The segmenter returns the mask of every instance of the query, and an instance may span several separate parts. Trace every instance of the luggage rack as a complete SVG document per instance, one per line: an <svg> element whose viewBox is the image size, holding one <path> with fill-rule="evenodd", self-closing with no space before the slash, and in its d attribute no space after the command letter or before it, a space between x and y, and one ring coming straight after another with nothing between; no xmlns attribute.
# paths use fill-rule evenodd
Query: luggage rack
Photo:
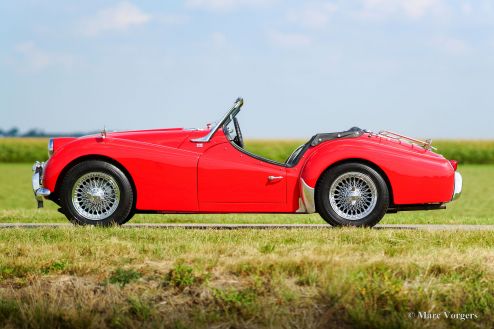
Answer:
<svg viewBox="0 0 494 329"><path fill-rule="evenodd" d="M427 150L436 150L438 149L434 147L430 144L432 144L432 140L431 139L427 139L424 141L406 136L390 131L384 130L378 133L378 135L401 141L403 140L419 146L422 147Z"/></svg>

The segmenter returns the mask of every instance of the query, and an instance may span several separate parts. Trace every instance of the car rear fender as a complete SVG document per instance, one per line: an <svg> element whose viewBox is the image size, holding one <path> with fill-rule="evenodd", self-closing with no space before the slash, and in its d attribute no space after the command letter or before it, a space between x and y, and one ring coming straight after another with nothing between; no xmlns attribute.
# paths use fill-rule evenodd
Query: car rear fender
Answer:
<svg viewBox="0 0 494 329"><path fill-rule="evenodd" d="M454 186L454 171L448 161L441 156L423 154L370 141L365 137L359 139L331 141L323 144L309 156L300 174L302 190L302 195L309 188L315 189L319 178L325 171L341 163L354 161L367 164L377 170L388 183L393 204L420 204L450 201Z"/></svg>

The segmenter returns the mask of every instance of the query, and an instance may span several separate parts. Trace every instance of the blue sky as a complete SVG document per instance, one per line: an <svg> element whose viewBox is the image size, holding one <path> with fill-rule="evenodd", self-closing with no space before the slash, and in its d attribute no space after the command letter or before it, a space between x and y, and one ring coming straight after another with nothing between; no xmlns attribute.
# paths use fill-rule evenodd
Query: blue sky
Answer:
<svg viewBox="0 0 494 329"><path fill-rule="evenodd" d="M106 126L109 130L140 129L167 127L202 127L220 117L238 95L244 97L245 105L240 120L246 137L274 137L307 138L315 133L342 130L355 126L374 130L389 129L420 137L449 138L494 138L494 0L358 0L322 1L238 0L132 1L1 1L0 9L0 129L16 126L23 130L38 128L48 131L94 131Z"/></svg>

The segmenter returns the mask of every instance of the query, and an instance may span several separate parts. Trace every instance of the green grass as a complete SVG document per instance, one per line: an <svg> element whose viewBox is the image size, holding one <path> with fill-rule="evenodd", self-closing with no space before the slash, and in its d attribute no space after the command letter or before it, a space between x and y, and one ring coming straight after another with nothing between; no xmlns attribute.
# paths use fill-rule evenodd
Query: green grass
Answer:
<svg viewBox="0 0 494 329"><path fill-rule="evenodd" d="M45 161L48 157L48 151L47 147L48 139L44 138L0 138L0 162L9 163L27 162L32 163L35 161Z"/></svg>
<svg viewBox="0 0 494 329"><path fill-rule="evenodd" d="M345 328L494 328L494 231L438 231L342 229L242 230L234 231L132 228L107 228L81 227L26 229L0 229L0 328L13 328ZM461 165L459 169L465 179L462 197L442 211L405 212L385 216L381 223L494 224L494 165ZM0 163L0 222L68 222L51 201L46 203L46 208L37 210L31 191L31 164ZM136 215L131 223L325 223L318 215L229 214L225 215ZM409 317L410 312L442 313L439 320L429 320ZM447 319L442 312L475 314L476 320Z"/></svg>
<svg viewBox="0 0 494 329"><path fill-rule="evenodd" d="M461 198L447 205L447 210L410 212L401 212L397 214L390 214L385 216L382 223L400 223L407 224L418 223L441 224L494 224L494 171L494 165L463 165L459 169L464 179L464 188ZM50 201L45 202L45 209L35 209L36 205L33 196L31 186L31 166L27 164L0 164L0 181L3 185L0 189L0 222L66 222L65 216L57 212L57 206ZM318 214L304 215L240 214L211 215L137 215L132 219L132 223L154 222L159 223L316 223L320 224L325 223Z"/></svg>
<svg viewBox="0 0 494 329"><path fill-rule="evenodd" d="M490 140L438 140L433 143L438 149L437 152L444 155L447 159L454 159L459 161L463 164L494 164L494 141ZM37 160L42 161L47 159L47 138L0 138L0 162L16 163L23 162L32 163ZM283 163L291 153L300 145L307 141L301 140L257 140L247 140L246 147L251 152Z"/></svg>
<svg viewBox="0 0 494 329"><path fill-rule="evenodd" d="M47 328L206 328L210 327L263 328L447 328L492 328L494 324L494 253L494 232L445 232L356 229L312 230L253 230L229 231L168 229L85 228L74 227L59 229L22 229L0 230L0 327ZM478 319L468 321L441 319L437 320L409 319L409 312L426 312L474 313ZM267 241L275 247L265 249Z"/></svg>
<svg viewBox="0 0 494 329"><path fill-rule="evenodd" d="M463 164L494 164L494 141L490 140L437 140L432 144L438 148L436 152L442 154L447 158L456 160ZM261 155L267 158L275 160L283 163L293 151L300 145L307 141L301 140L248 140L246 143L246 148L253 153Z"/></svg>

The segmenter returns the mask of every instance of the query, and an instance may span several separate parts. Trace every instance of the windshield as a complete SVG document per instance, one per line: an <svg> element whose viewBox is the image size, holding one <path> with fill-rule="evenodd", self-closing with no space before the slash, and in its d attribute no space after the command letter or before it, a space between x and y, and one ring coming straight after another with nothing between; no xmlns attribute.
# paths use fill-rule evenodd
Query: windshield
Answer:
<svg viewBox="0 0 494 329"><path fill-rule="evenodd" d="M237 137L237 133L235 127L234 122L233 120L229 120L229 122L224 125L225 129L224 128L225 134L230 141L232 141Z"/></svg>
<svg viewBox="0 0 494 329"><path fill-rule="evenodd" d="M238 97L234 104L230 109L217 124L215 124L208 134L206 136L199 138L190 140L193 142L198 142L200 143L205 142L209 142L212 137L214 134L222 125L227 124L237 115L241 108L243 104L243 99Z"/></svg>

